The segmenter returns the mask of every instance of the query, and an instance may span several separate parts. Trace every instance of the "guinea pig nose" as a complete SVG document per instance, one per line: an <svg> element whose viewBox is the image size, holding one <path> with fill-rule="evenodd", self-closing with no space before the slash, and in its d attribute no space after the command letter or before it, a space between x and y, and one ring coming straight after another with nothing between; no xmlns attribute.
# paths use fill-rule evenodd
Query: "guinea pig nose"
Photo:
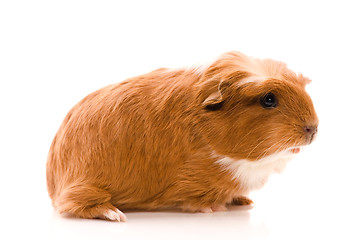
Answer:
<svg viewBox="0 0 361 240"><path fill-rule="evenodd" d="M312 137L313 137L314 134L317 133L317 126L304 126L304 131L307 136Z"/></svg>

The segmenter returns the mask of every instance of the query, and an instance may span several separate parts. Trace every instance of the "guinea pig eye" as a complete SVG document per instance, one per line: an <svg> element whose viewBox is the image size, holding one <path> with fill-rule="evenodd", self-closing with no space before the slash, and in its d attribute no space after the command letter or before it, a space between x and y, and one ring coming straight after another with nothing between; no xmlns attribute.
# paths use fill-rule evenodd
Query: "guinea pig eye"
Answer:
<svg viewBox="0 0 361 240"><path fill-rule="evenodd" d="M272 93L267 93L266 95L261 98L260 102L263 108L273 108L277 107L278 103L276 96Z"/></svg>

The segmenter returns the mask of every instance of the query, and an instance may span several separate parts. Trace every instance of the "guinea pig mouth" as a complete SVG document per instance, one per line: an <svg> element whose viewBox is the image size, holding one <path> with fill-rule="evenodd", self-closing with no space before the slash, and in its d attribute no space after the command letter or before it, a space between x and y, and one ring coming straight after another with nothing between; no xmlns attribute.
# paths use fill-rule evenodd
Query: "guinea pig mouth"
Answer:
<svg viewBox="0 0 361 240"><path fill-rule="evenodd" d="M301 148L299 147L292 147L294 148L290 148L289 151L294 154L296 154L300 152Z"/></svg>

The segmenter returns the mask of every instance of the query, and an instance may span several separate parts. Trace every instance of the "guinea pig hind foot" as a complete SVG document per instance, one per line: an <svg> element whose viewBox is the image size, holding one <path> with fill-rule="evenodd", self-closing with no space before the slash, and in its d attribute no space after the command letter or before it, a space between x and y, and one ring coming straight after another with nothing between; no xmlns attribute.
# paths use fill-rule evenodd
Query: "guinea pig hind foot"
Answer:
<svg viewBox="0 0 361 240"><path fill-rule="evenodd" d="M81 213L77 213L76 215L82 218L90 218L90 219L94 218L112 221L121 222L126 222L127 220L125 214L111 204L109 203L105 203L103 204L99 204L93 207L87 209L83 209Z"/></svg>
<svg viewBox="0 0 361 240"><path fill-rule="evenodd" d="M113 221L124 222L127 220L125 215L118 209L110 203L111 195L106 191L97 187L91 185L85 184L74 184L64 189L59 196L55 201L55 206L59 213L67 213L76 217L91 219L95 218Z"/></svg>
<svg viewBox="0 0 361 240"><path fill-rule="evenodd" d="M96 217L98 217L105 220L115 221L120 222L126 222L127 220L125 214L118 209L114 207L110 207L110 205L108 209L104 209L98 213L100 214Z"/></svg>

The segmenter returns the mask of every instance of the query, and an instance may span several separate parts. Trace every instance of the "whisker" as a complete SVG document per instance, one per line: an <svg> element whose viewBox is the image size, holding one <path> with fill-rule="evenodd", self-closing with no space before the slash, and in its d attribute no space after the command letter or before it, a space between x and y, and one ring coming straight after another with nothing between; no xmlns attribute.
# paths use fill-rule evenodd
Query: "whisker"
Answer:
<svg viewBox="0 0 361 240"><path fill-rule="evenodd" d="M265 138L256 145L252 150L252 152L251 150L247 156L248 159L249 157L258 146L270 138L270 136L269 136Z"/></svg>
<svg viewBox="0 0 361 240"><path fill-rule="evenodd" d="M258 160L262 158L267 155L269 151L275 146L281 143L284 139L282 139L280 140L269 147L263 152L264 153L260 155L257 159ZM288 144L289 141L292 140L292 137L289 137L283 144L279 146L275 152L275 153L280 152L281 148L282 150L286 144Z"/></svg>

